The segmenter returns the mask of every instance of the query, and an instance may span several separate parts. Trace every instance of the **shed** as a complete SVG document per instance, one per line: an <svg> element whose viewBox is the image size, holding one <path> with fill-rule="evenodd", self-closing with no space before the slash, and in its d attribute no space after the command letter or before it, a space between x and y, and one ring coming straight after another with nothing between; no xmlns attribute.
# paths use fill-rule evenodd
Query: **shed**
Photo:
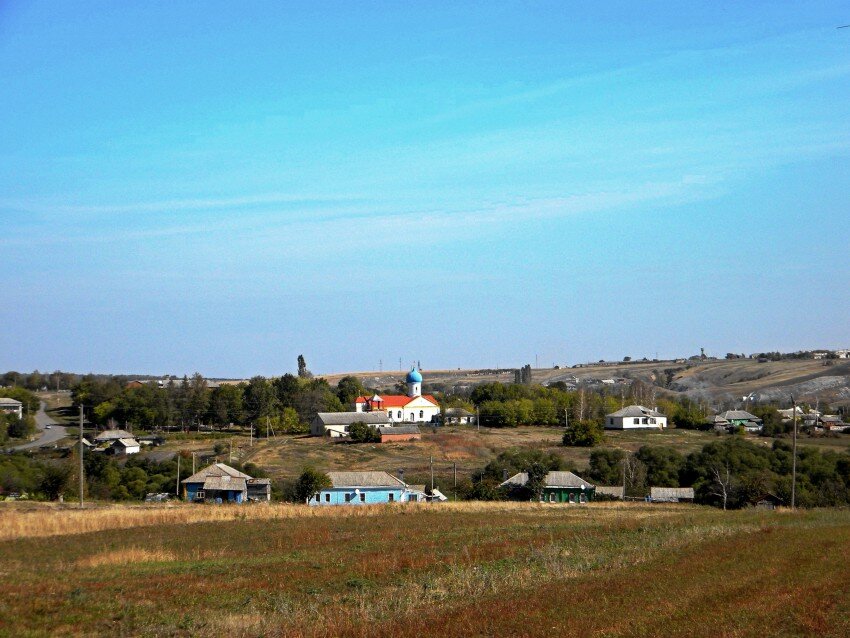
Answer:
<svg viewBox="0 0 850 638"><path fill-rule="evenodd" d="M421 439L421 432L418 426L414 425L402 425L400 426L390 426L377 428L381 438L381 443L397 441L412 441Z"/></svg>
<svg viewBox="0 0 850 638"><path fill-rule="evenodd" d="M140 451L140 443L133 438L120 438L113 441L109 449L113 454L123 454L127 455L139 453Z"/></svg>

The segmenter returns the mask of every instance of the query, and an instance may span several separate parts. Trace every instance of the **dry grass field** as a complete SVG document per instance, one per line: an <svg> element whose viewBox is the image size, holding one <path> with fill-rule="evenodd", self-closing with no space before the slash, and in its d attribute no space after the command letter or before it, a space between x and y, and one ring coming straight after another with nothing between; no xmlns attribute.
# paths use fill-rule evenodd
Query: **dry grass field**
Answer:
<svg viewBox="0 0 850 638"><path fill-rule="evenodd" d="M377 506L316 510L300 506L216 507L195 506L107 507L81 512L53 507L6 505L0 511L0 634L12 636L442 636L845 636L850 634L850 580L845 561L850 549L850 511L771 512L727 512L693 506L599 504L583 507L498 503L458 504L443 506Z"/></svg>

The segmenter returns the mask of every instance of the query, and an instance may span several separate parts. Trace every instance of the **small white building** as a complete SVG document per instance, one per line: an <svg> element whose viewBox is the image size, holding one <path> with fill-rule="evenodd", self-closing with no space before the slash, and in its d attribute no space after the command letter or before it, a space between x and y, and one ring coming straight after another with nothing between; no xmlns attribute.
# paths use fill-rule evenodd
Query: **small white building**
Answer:
<svg viewBox="0 0 850 638"><path fill-rule="evenodd" d="M438 420L440 413L440 407L433 395L421 395L422 375L417 369L413 368L407 375L408 395L375 395L370 398L361 396L355 400L355 410L359 413L373 413L382 412L386 414L391 423L430 423Z"/></svg>
<svg viewBox="0 0 850 638"><path fill-rule="evenodd" d="M0 397L0 412L7 414L14 414L19 419L23 419L23 405L21 401L6 397Z"/></svg>
<svg viewBox="0 0 850 638"><path fill-rule="evenodd" d="M375 427L383 427L392 425L386 414L382 412L350 412L318 413L311 423L311 434L315 436L344 437L348 436L350 425L356 422L360 422Z"/></svg>
<svg viewBox="0 0 850 638"><path fill-rule="evenodd" d="M115 454L122 454L126 455L135 454L140 452L140 446L139 442L132 438L121 438L113 441L112 445L110 446L110 450Z"/></svg>
<svg viewBox="0 0 850 638"><path fill-rule="evenodd" d="M633 405L625 408L614 413L606 415L605 420L605 429L662 429L667 427L667 417L656 410L637 405Z"/></svg>

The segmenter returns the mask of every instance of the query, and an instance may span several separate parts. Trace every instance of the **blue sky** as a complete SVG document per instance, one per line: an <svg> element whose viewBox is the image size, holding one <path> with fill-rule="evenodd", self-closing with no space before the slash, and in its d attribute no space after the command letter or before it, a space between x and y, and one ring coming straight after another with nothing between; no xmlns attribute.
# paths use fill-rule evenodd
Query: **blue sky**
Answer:
<svg viewBox="0 0 850 638"><path fill-rule="evenodd" d="M568 364L601 358L687 356L702 346L712 353L850 346L846 317L850 301L850 30L847 3L552 3L23 3L0 3L0 223L4 301L0 315L0 368L237 376L291 372L300 352L316 372L397 368L416 359L431 368Z"/></svg>

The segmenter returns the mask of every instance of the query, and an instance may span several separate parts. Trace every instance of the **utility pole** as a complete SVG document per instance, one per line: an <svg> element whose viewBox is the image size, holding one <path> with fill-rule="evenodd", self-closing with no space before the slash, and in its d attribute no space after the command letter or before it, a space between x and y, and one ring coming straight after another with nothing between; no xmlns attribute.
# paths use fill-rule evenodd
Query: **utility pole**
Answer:
<svg viewBox="0 0 850 638"><path fill-rule="evenodd" d="M83 439L84 417L84 411L82 403L79 407L79 503L81 510L84 506L84 473L83 452L84 448Z"/></svg>
<svg viewBox="0 0 850 638"><path fill-rule="evenodd" d="M433 455L431 455L430 458L430 466L431 486L431 490L433 494L434 484L434 480L433 459Z"/></svg>
<svg viewBox="0 0 850 638"><path fill-rule="evenodd" d="M232 440L230 437L229 442L229 463L231 463L232 465L233 459Z"/></svg>
<svg viewBox="0 0 850 638"><path fill-rule="evenodd" d="M250 429L250 446L253 447L253 431L254 427L253 424L251 424Z"/></svg>
<svg viewBox="0 0 850 638"><path fill-rule="evenodd" d="M622 500L625 501L626 495L626 466L628 459L628 452L626 452L623 458L623 487Z"/></svg>
<svg viewBox="0 0 850 638"><path fill-rule="evenodd" d="M797 411L796 402L792 395L792 397L793 433L792 483L791 490L791 508L794 512L796 505L796 472L797 450Z"/></svg>
<svg viewBox="0 0 850 638"><path fill-rule="evenodd" d="M476 423L477 431L481 432L480 431L480 419L479 408L476 407Z"/></svg>
<svg viewBox="0 0 850 638"><path fill-rule="evenodd" d="M180 492L179 494L180 476L180 454L178 451L177 456L177 464L176 487L176 496L179 500ZM193 470L194 468L194 452L193 454Z"/></svg>
<svg viewBox="0 0 850 638"><path fill-rule="evenodd" d="M568 409L569 408L565 408L565 429L569 429Z"/></svg>
<svg viewBox="0 0 850 638"><path fill-rule="evenodd" d="M192 472L193 476L196 472L195 461L195 453L193 450L192 455ZM178 459L178 466L179 464L179 457Z"/></svg>

